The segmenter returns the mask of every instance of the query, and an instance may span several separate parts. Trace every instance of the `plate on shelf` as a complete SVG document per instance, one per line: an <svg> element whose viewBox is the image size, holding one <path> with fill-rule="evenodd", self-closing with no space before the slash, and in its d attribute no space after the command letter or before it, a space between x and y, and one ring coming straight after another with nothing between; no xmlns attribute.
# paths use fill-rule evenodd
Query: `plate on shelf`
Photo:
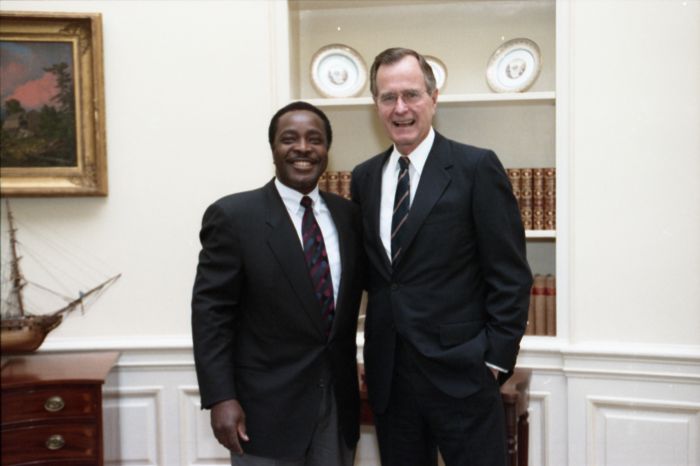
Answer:
<svg viewBox="0 0 700 466"><path fill-rule="evenodd" d="M311 77L314 88L325 97L351 97L359 95L363 90L367 80L367 69L363 60L355 50L345 45L339 44L332 44L323 47L316 52L312 58L311 65Z"/></svg>
<svg viewBox="0 0 700 466"><path fill-rule="evenodd" d="M436 86L438 90L441 90L445 84L447 76L447 70L443 62L437 58L433 56L426 55L424 57L425 59L431 67L436 80Z"/></svg>
<svg viewBox="0 0 700 466"><path fill-rule="evenodd" d="M530 88L539 75L541 67L540 49L536 43L529 39L523 38L516 38L508 41L501 45L492 55L487 66L486 76L489 87L496 92L521 92Z"/></svg>

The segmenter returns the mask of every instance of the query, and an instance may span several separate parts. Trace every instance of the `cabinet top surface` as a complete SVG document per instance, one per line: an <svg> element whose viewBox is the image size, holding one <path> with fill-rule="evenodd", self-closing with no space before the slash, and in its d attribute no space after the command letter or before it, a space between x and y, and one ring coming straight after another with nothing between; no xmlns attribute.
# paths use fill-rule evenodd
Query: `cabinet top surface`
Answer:
<svg viewBox="0 0 700 466"><path fill-rule="evenodd" d="M31 384L47 384L59 381L63 383L88 383L103 382L119 357L119 352L96 352L92 353L50 354L33 354L8 358L2 365L1 376L1 383L2 389Z"/></svg>

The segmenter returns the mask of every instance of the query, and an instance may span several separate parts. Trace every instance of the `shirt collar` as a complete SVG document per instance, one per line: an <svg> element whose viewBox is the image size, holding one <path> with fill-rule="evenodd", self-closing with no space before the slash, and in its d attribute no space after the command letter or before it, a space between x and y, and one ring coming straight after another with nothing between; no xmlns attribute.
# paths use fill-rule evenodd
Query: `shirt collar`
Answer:
<svg viewBox="0 0 700 466"><path fill-rule="evenodd" d="M304 194L285 185L276 178L275 178L274 183L281 198L289 212L296 213L304 209L301 205L301 200ZM317 185L311 192L305 195L312 199L314 214L317 215L320 213L320 193Z"/></svg>
<svg viewBox="0 0 700 466"><path fill-rule="evenodd" d="M412 152L407 155L411 164L419 176L422 172L424 166L433 144L435 137L434 129L431 126L429 133L425 138ZM398 159L403 155L394 147L391 154L389 163L394 166L398 166Z"/></svg>

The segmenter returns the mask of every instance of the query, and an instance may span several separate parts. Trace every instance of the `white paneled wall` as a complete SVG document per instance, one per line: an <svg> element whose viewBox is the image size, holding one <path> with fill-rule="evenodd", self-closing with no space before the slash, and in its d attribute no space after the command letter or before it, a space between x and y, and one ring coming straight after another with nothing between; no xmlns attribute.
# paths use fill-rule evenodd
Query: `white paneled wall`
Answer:
<svg viewBox="0 0 700 466"><path fill-rule="evenodd" d="M530 342L521 350L518 365L533 369L529 408L529 462L531 466L589 465L604 466L689 466L700 465L700 351L694 347L639 347L630 345L600 346L538 344ZM101 349L121 349L122 355L104 388L104 408L106 464L127 466L216 465L229 464L228 452L219 445L211 433L208 411L201 410L191 349L185 339L174 345L172 340L161 344L164 349L152 349L160 343L151 340L147 349L134 343L103 342ZM378 452L372 427L363 427L355 466L378 466ZM46 349L65 352L68 345L64 343Z"/></svg>

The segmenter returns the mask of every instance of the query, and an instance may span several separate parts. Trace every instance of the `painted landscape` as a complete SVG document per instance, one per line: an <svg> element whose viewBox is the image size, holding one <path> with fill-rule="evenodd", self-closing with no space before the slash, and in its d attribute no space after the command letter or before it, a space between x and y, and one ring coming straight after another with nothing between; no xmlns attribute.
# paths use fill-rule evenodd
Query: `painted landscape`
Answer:
<svg viewBox="0 0 700 466"><path fill-rule="evenodd" d="M1 138L0 143L0 166L4 168L19 167L24 168L69 167L77 166L75 86L73 67L72 47L71 43L50 42L8 41L2 40L0 44L0 94L1 98L0 115Z"/></svg>

